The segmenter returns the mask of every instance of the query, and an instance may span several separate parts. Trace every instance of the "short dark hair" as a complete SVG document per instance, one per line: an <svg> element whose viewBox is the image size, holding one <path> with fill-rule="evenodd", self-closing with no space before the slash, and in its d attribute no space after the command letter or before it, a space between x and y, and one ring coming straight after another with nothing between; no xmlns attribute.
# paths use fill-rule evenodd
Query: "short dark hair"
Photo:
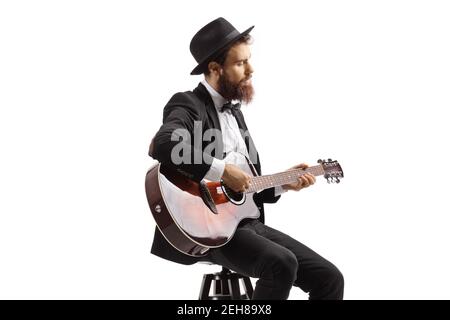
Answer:
<svg viewBox="0 0 450 320"><path fill-rule="evenodd" d="M230 50L230 49L236 45L243 43L251 44L253 41L253 39L249 33L241 38L229 45L219 52L219 54L214 57L209 61L203 74L207 77L210 73L208 66L209 62L215 62L222 66L223 66Z"/></svg>

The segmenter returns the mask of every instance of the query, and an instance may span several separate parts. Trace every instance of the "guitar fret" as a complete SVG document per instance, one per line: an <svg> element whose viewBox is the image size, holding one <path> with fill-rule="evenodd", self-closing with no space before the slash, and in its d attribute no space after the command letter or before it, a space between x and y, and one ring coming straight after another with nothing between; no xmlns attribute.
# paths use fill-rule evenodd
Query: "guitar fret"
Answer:
<svg viewBox="0 0 450 320"><path fill-rule="evenodd" d="M260 176L256 176L251 179L250 186L247 190L246 193L254 192L266 189L271 187L278 186L295 182L298 178L306 173L309 173L315 176L323 175L324 171L321 165L310 167L306 169L295 169L275 174L269 175Z"/></svg>

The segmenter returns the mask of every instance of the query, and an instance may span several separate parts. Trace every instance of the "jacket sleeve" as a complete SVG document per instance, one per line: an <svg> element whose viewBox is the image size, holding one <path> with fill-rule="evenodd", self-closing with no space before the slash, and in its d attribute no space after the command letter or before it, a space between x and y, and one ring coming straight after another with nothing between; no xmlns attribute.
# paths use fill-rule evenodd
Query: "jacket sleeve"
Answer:
<svg viewBox="0 0 450 320"><path fill-rule="evenodd" d="M154 137L150 146L149 155L163 164L177 171L190 179L198 182L203 178L210 168L213 158L210 154L204 153L202 149L202 143L194 148L194 139L195 121L203 121L196 107L195 108L196 101L186 93L176 93L170 100L164 109L163 118L163 123ZM197 122L198 125L203 126L203 122ZM200 126L200 133L202 132Z"/></svg>

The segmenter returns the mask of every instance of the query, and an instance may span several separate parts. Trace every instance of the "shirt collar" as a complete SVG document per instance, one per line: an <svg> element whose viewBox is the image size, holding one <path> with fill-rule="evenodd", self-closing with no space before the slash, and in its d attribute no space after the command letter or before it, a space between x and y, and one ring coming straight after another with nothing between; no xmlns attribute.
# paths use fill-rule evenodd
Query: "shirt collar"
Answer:
<svg viewBox="0 0 450 320"><path fill-rule="evenodd" d="M227 100L220 95L206 80L207 79L203 79L201 82L205 87L209 93L217 110L220 111L222 107L227 101Z"/></svg>

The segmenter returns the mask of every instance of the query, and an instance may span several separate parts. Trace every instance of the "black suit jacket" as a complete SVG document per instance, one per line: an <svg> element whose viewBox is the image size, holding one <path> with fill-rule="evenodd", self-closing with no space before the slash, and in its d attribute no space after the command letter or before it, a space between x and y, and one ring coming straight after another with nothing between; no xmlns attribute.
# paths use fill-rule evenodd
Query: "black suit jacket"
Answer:
<svg viewBox="0 0 450 320"><path fill-rule="evenodd" d="M209 129L216 129L220 130L220 124L216 109L210 95L205 87L200 83L197 88L192 91L181 92L177 93L172 97L164 108L162 125L156 134L150 146L149 155L160 162L162 165L167 166L174 170L197 182L201 181L209 170L212 162L212 157L223 158L223 152L208 154L203 151L210 141L204 141L202 145L202 150L196 150L203 154L203 159L201 164L194 164L194 152L191 153L191 163L174 164L171 158L172 148L181 142L171 140L172 132L177 129L187 129L193 138L194 132L194 121L200 121L203 133ZM151 251L152 253L165 259L184 264L192 264L200 260L199 259L182 253L171 246L156 227ZM280 196L275 197L274 192L274 187L254 194L253 198L261 214L259 219L264 223L264 203L274 203L278 200ZM235 115L239 128L245 131L248 130L242 113L239 109ZM255 147L251 138L248 133L244 138L248 150ZM257 161L254 165L257 172L261 175L261 167L258 155ZM191 139L190 148L194 149L193 139Z"/></svg>

